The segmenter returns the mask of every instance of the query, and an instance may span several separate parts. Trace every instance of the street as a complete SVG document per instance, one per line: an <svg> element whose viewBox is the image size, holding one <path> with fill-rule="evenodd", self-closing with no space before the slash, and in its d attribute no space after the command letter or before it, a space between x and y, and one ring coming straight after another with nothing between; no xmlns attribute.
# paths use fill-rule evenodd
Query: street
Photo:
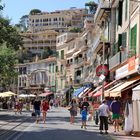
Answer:
<svg viewBox="0 0 140 140"><path fill-rule="evenodd" d="M14 116L13 118L11 115L11 121L15 116L15 122L12 122L8 121L8 123L4 125L4 121L1 120L3 119L0 119L1 131L2 129L0 136L0 140L31 140L29 139L38 140L60 140L58 139L65 140L73 140L71 139L78 140L84 140L86 139L91 140L95 139L96 140L103 140L101 139L107 140L111 140L111 139L110 135L100 135L98 130L98 126L96 126L92 124L94 122L88 122L87 125L87 129L81 129L81 124L80 115L77 116L75 124L70 124L69 121L69 112L64 108L54 108L50 110L47 115L47 123L45 124L42 123L42 121L38 124L35 123L35 119L31 117L30 113L25 113L24 111L22 115L18 114L18 115L13 114ZM6 132L4 131L5 129L6 131Z"/></svg>

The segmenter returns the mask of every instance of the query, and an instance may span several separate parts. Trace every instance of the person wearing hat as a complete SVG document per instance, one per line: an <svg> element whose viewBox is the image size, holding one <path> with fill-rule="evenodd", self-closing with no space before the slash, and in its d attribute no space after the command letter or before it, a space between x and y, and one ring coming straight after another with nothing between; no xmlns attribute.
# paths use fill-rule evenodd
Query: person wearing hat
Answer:
<svg viewBox="0 0 140 140"><path fill-rule="evenodd" d="M100 104L98 111L99 109L99 113L100 125L99 126L100 134L103 134L103 132L102 132L105 127L105 134L108 134L107 130L108 132L108 118L110 111L109 113L109 108L107 104L107 101L105 100L103 100L101 106Z"/></svg>

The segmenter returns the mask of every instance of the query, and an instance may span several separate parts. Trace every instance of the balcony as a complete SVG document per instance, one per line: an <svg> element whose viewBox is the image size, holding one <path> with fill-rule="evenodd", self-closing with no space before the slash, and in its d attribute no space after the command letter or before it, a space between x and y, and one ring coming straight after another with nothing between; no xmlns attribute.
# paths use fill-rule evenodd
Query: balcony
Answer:
<svg viewBox="0 0 140 140"><path fill-rule="evenodd" d="M126 51L122 51L121 54L121 63L124 63L128 58L128 53Z"/></svg>
<svg viewBox="0 0 140 140"><path fill-rule="evenodd" d="M110 70L119 65L121 61L120 58L120 54L122 53L118 52L117 54L112 57L109 61L109 70Z"/></svg>
<svg viewBox="0 0 140 140"><path fill-rule="evenodd" d="M97 9L94 19L94 20L98 22L99 21L100 21L103 16L104 12L107 11L109 12L111 10L110 7L110 0L101 0L103 1L100 0L100 2Z"/></svg>

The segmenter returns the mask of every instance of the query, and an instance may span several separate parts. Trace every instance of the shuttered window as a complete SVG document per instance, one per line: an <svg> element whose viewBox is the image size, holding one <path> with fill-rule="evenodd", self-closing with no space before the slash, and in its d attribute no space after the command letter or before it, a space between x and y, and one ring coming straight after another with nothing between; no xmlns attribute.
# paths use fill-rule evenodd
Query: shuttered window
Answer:
<svg viewBox="0 0 140 140"><path fill-rule="evenodd" d="M118 25L120 25L121 27L122 23L122 16L123 6L123 2L121 1L119 1L118 14Z"/></svg>
<svg viewBox="0 0 140 140"><path fill-rule="evenodd" d="M130 34L130 48L131 56L136 54L136 50L137 40L137 25L135 25L132 29L131 27Z"/></svg>
<svg viewBox="0 0 140 140"><path fill-rule="evenodd" d="M62 50L61 53L61 59L64 59L64 50Z"/></svg>
<svg viewBox="0 0 140 140"><path fill-rule="evenodd" d="M122 46L125 47L126 47L126 45L127 33L125 32L123 33L122 34Z"/></svg>

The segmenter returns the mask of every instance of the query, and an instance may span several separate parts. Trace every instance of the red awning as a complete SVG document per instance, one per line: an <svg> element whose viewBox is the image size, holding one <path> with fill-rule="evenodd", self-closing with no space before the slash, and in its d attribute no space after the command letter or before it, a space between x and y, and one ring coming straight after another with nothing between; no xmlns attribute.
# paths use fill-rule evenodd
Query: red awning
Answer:
<svg viewBox="0 0 140 140"><path fill-rule="evenodd" d="M93 97L97 97L101 95L102 94L102 90L100 90L96 92L93 96Z"/></svg>
<svg viewBox="0 0 140 140"><path fill-rule="evenodd" d="M50 95L54 93L52 92L45 92L47 93L43 93L38 96L40 96L44 97Z"/></svg>

